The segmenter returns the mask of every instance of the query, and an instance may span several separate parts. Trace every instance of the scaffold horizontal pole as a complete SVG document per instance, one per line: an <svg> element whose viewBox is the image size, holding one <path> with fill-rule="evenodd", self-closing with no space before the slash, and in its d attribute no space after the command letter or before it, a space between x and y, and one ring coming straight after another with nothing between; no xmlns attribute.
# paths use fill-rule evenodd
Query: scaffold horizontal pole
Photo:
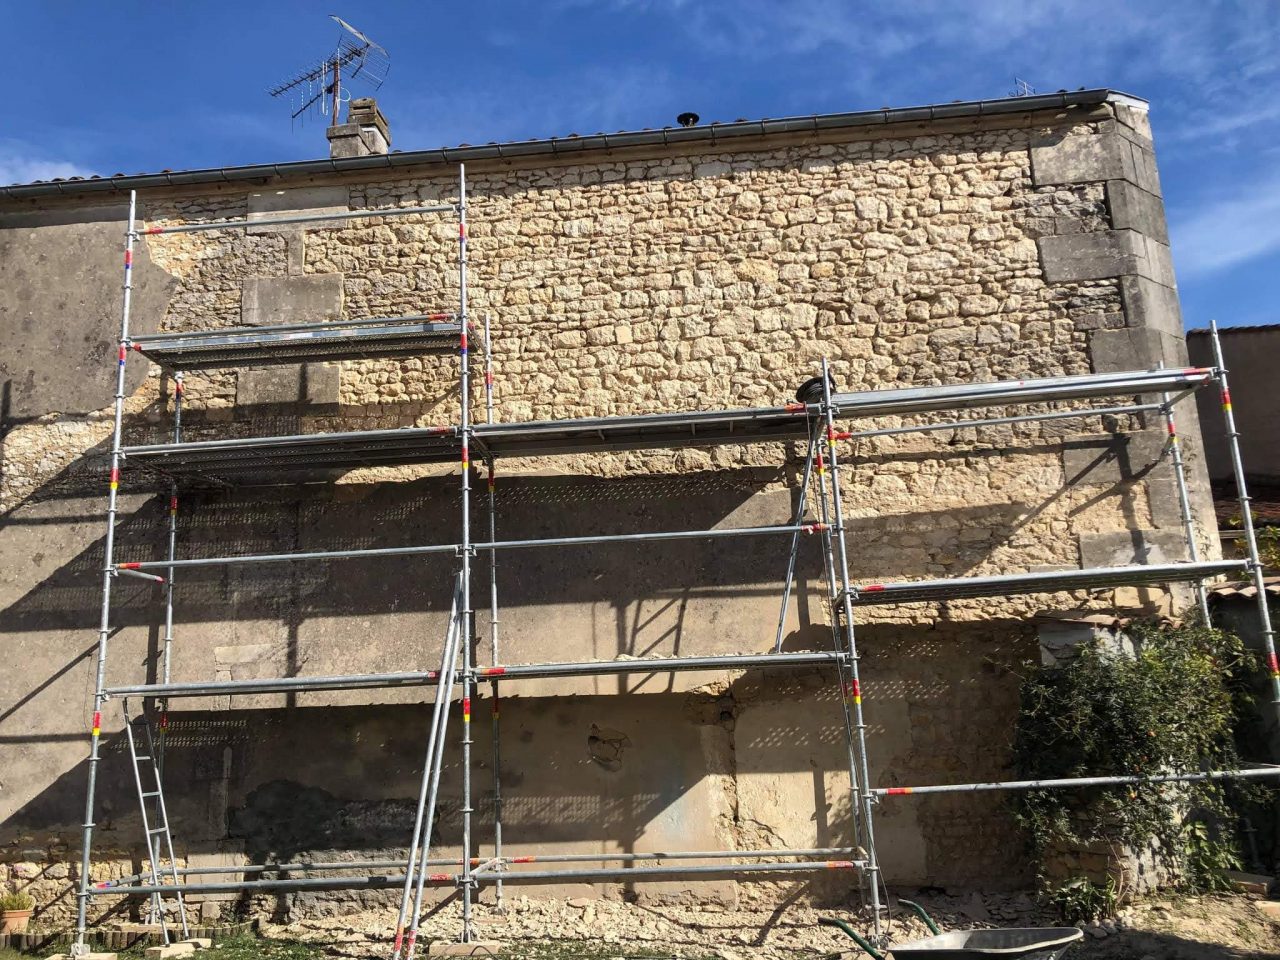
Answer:
<svg viewBox="0 0 1280 960"><path fill-rule="evenodd" d="M1245 769L1145 776L1108 776L940 785L880 788L872 789L871 794L878 797L954 793L964 793L1069 788L1148 783L1173 783L1239 779L1256 779L1280 776L1280 766L1259 766Z"/></svg>
<svg viewBox="0 0 1280 960"><path fill-rule="evenodd" d="M850 858L858 851L850 846L829 848L757 850L687 851L599 854L510 855L492 859L495 863L483 865L472 873L488 872L494 868L502 869L511 864L545 863L614 862L628 863L661 860L726 859L758 859L792 857Z"/></svg>
<svg viewBox="0 0 1280 960"><path fill-rule="evenodd" d="M482 542L472 544L472 550L479 551L571 546L648 541L664 541L805 533L814 534L826 529L821 523L756 527L657 532L611 535L594 535L560 538ZM356 559L432 554L455 554L462 549L461 544L437 544L431 545L334 551L322 551L132 562L118 565L118 569L143 570L150 569L323 560Z"/></svg>
<svg viewBox="0 0 1280 960"><path fill-rule="evenodd" d="M857 851L850 847L802 849L681 851L614 854L583 854L517 855L483 859L473 856L472 863L482 870L508 863L638 862L654 860L802 857L842 858L854 855ZM378 860L249 864L178 868L176 872L181 876L216 875L246 873L348 870L405 869L406 860ZM138 882L145 878L141 873L95 884L94 890L105 890ZM433 859L426 860L427 867L461 866L461 859Z"/></svg>
<svg viewBox="0 0 1280 960"><path fill-rule="evenodd" d="M165 583L165 577L129 568L119 567L113 572L116 574L140 579L161 584Z"/></svg>
<svg viewBox="0 0 1280 960"><path fill-rule="evenodd" d="M611 880L640 881L689 875L708 874L748 877L759 874L784 873L815 873L861 869L861 860L833 859L807 862L694 865L553 871L523 871L472 873L474 882L484 884L503 882L534 883L591 880ZM93 889L90 896L119 896L161 894L231 893L258 890L319 890L384 889L403 885L406 877L402 874L343 877L302 878L172 885L154 884ZM431 886L453 886L458 877L445 873L429 873L424 882Z"/></svg>
<svg viewBox="0 0 1280 960"><path fill-rule="evenodd" d="M1051 571L989 576L961 577L924 581L903 581L855 586L850 591L857 605L936 602L961 599L1081 590L1107 587L1195 581L1244 571L1248 562L1241 560L1221 560L1196 563L1142 564L1123 567Z"/></svg>
<svg viewBox="0 0 1280 960"><path fill-rule="evenodd" d="M473 875L477 882L489 884L499 882L530 883L603 880L638 880L697 874L742 875L777 873L809 873L861 869L864 865L862 860L838 859L820 861L741 864L679 865L656 867L625 867L576 870L520 871L487 872Z"/></svg>
<svg viewBox="0 0 1280 960"><path fill-rule="evenodd" d="M977 428L1099 416L1123 416L1163 410L1162 404L1138 404L1133 405L1104 407L994 418L979 418L915 425L836 433L834 440L852 440L954 429Z"/></svg>
<svg viewBox="0 0 1280 960"><path fill-rule="evenodd" d="M580 676L622 675L627 674L821 666L837 664L841 655L833 651L816 651L773 654L739 654L699 657L643 658L616 660L514 665L477 668L477 679L505 681ZM438 671L320 677L306 677L131 685L106 688L105 693L109 697L146 696L175 698L214 695L242 695L429 685L438 682Z"/></svg>
<svg viewBox="0 0 1280 960"><path fill-rule="evenodd" d="M419 214L452 213L457 211L457 206L450 204L404 208L390 208L373 210L350 211L269 218L260 218L146 227L136 231L136 235L145 236L206 231L348 220L389 216L401 216Z"/></svg>

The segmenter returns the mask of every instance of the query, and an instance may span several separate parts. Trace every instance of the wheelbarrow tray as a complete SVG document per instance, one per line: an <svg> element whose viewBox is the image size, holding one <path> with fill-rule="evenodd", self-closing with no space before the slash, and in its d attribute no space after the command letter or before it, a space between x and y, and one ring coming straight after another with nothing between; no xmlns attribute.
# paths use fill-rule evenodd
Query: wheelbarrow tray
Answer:
<svg viewBox="0 0 1280 960"><path fill-rule="evenodd" d="M1083 938L1082 930L1074 927L1056 928L1019 928L955 931L890 947L889 954L895 960L970 960L987 957L1014 958L1021 960L1059 960L1071 944Z"/></svg>

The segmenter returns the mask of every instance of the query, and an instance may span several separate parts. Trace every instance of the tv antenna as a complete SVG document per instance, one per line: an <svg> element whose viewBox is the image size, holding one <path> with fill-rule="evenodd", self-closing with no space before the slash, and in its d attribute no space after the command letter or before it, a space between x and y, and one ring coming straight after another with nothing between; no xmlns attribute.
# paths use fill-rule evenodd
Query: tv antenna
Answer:
<svg viewBox="0 0 1280 960"><path fill-rule="evenodd" d="M1035 88L1028 82L1015 76L1014 81L1014 88L1009 95L1014 98L1021 98L1033 95L1035 94Z"/></svg>
<svg viewBox="0 0 1280 960"><path fill-rule="evenodd" d="M330 15L342 30L336 49L328 56L316 62L268 91L272 97L289 97L294 108L290 119L295 120L311 115L330 116L329 126L337 126L343 97L344 71L346 82L359 81L372 90L377 90L385 79L389 69L389 54L384 48L338 16Z"/></svg>

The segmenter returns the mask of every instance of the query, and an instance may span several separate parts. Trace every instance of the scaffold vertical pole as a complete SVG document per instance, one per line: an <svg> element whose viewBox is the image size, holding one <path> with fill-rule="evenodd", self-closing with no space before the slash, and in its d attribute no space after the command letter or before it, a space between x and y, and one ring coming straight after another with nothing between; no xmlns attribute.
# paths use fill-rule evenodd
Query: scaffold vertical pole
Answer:
<svg viewBox="0 0 1280 960"><path fill-rule="evenodd" d="M1188 558L1192 563L1198 563L1200 558L1187 484L1185 463L1172 402L1168 393L1161 393L1161 404L1165 422L1171 459L1179 500L1180 518L1187 544ZM1206 627L1210 627L1210 620L1206 588L1203 579L1196 582L1197 599L1203 623Z"/></svg>
<svg viewBox="0 0 1280 960"><path fill-rule="evenodd" d="M855 740L860 786L859 795L865 849L870 880L873 933L878 940L881 936L881 912L879 867L872 820L872 804L864 718L848 566L848 559L836 439L835 417L828 360L824 357L822 363L823 411L826 423L827 451L833 519L832 530L836 556L840 599L845 620L845 652L848 657Z"/></svg>
<svg viewBox="0 0 1280 960"><path fill-rule="evenodd" d="M494 799L494 856L498 863L494 885L496 906L501 910L504 898L504 889L501 874L503 869L501 764L500 741L500 687L496 675L491 682L492 727L491 731ZM490 631L491 662L494 667L499 667L499 616L497 574L497 551L492 549L489 553ZM486 312L484 321L486 423L494 423L493 370L490 316ZM496 541L496 492L495 459L489 454L486 458L487 470L489 537L490 542Z"/></svg>
<svg viewBox="0 0 1280 960"><path fill-rule="evenodd" d="M468 345L467 274L467 219L465 165L459 165L459 261L460 380L461 508L462 647L463 651L462 688L462 776L463 780L462 825L462 942L470 942L472 935L471 917L474 881L472 877L471 853L472 803L471 758L472 749L471 706L474 689L474 613L471 600L471 562L472 552L470 501L471 491L471 471L469 448L472 432L470 417L470 387Z"/></svg>
<svg viewBox="0 0 1280 960"><path fill-rule="evenodd" d="M824 529L822 542L823 548L824 571L827 585L827 607L831 620L831 638L833 650L839 657L844 653L839 620L840 612L837 607L840 591L836 581L833 539L835 526L832 522L833 508L829 503L824 452L829 432L824 418L819 417L814 423L814 451L820 521ZM862 823L863 816L859 799L871 785L860 781L855 749L852 707L855 685L847 663L842 659L837 661L838 698L840 703L847 758L851 809L854 822L855 844L863 832Z"/></svg>
<svg viewBox="0 0 1280 960"><path fill-rule="evenodd" d="M408 852L405 881L393 943L392 960L400 960L407 923L412 919L411 930L416 931L420 902L415 901L415 870L425 870L434 820L439 774L439 763L452 693L452 677L456 668L460 597L460 579L453 584L452 599L426 750L414 825ZM406 956L411 956L414 940L410 939ZM410 918L408 911L412 902L415 914ZM422 847L420 863L418 853Z"/></svg>
<svg viewBox="0 0 1280 960"><path fill-rule="evenodd" d="M1274 756L1280 758L1280 663L1277 659L1274 632L1269 610L1263 566L1260 560L1239 440L1240 436L1235 423L1227 371L1216 321L1211 321L1211 337L1220 388L1224 428L1230 453L1248 554L1248 562L1255 588L1259 622L1270 681L1271 699L1277 727L1272 733Z"/></svg>
<svg viewBox="0 0 1280 960"><path fill-rule="evenodd" d="M174 610L174 567L169 565L166 569L164 589L165 597L165 618L162 644L161 667L162 683L169 684L171 680ZM176 540L179 493L177 481L171 481L168 511L168 529L167 558L171 565L176 556ZM163 698L156 703L158 713L157 768L162 776L167 742L168 722L168 698ZM181 443L181 419L184 394L184 375L182 371L176 371L173 378L174 388L174 420L173 431L174 443Z"/></svg>
<svg viewBox="0 0 1280 960"><path fill-rule="evenodd" d="M416 880L407 938L404 942L403 960L412 960L420 924L431 841L438 804L440 777L454 686L457 680L458 647L465 643L461 613L461 576L459 573L439 679L438 703L442 703L438 726L433 722L433 734L428 746L423 785L426 791L425 802L419 801L426 812L419 840L415 839L415 844L421 844L416 879L411 868L407 871L405 896L408 897L408 883ZM398 928L396 938L396 951L393 957L398 956L401 936Z"/></svg>
<svg viewBox="0 0 1280 960"><path fill-rule="evenodd" d="M784 583L784 589L775 639L774 652L781 652L798 555L801 532L798 528L793 535ZM814 461L814 453L820 441L819 434L813 433L809 442L793 523L797 528L802 524L807 507L807 501Z"/></svg>
<svg viewBox="0 0 1280 960"><path fill-rule="evenodd" d="M118 346L113 428L109 468L109 481L100 620L98 639L84 821L82 827L82 849L77 906L76 940L71 951L75 954L86 953L87 906L91 888L90 876L96 785L101 743L101 712L104 700L105 675L111 626L110 611L112 579L114 574L114 539L117 511L122 439L123 414L126 384L125 376L126 360L130 347L129 332L132 286L132 265L136 231L137 191L131 191L124 254L121 320Z"/></svg>

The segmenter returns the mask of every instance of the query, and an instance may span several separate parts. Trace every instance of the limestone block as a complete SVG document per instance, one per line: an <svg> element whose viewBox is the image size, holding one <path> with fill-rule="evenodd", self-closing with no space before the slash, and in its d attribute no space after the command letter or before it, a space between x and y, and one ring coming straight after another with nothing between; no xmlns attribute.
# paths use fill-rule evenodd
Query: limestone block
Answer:
<svg viewBox="0 0 1280 960"><path fill-rule="evenodd" d="M245 876L240 868L246 863L242 842L220 841L217 850L206 852L190 851L186 855L187 866L195 868L225 867L227 872L202 875L202 881L208 883L235 883ZM269 644L254 644L241 647L220 646L215 648L215 663L222 669L228 662L242 664L265 658L275 649ZM221 914L220 902L236 901L238 895L233 892L213 893L192 893L185 895L188 903L199 904L202 922L216 920ZM256 656L250 652L256 651Z"/></svg>
<svg viewBox="0 0 1280 960"><path fill-rule="evenodd" d="M1033 145L1031 152L1032 183L1037 186L1092 182L1116 179L1133 179L1132 158L1123 139L1113 133L1100 134L1091 133L1070 135Z"/></svg>
<svg viewBox="0 0 1280 960"><path fill-rule="evenodd" d="M1095 330L1090 332L1089 345L1092 369L1096 372L1105 373L1152 369L1161 360L1162 344L1158 331L1143 328L1127 327L1113 330Z"/></svg>
<svg viewBox="0 0 1280 960"><path fill-rule="evenodd" d="M337 366L316 363L295 367L273 367L242 370L237 378L236 406L279 405L302 403L314 406L337 406L340 400L340 370Z"/></svg>
<svg viewBox="0 0 1280 960"><path fill-rule="evenodd" d="M1037 242L1045 279L1050 282L1064 282L1099 279L1141 273L1140 266L1147 250L1138 233L1126 231L1104 231L1072 235L1041 237Z"/></svg>
<svg viewBox="0 0 1280 960"><path fill-rule="evenodd" d="M485 957L498 956L502 949L502 944L495 941L475 941L464 943L441 941L437 941L430 944L427 952L428 956L461 957Z"/></svg>
<svg viewBox="0 0 1280 960"><path fill-rule="evenodd" d="M1032 178L1035 186L1043 186L1117 180L1126 180L1159 197L1161 193L1153 152L1139 137L1130 138L1113 131L1099 133L1074 134L1042 142L1031 147Z"/></svg>
<svg viewBox="0 0 1280 960"><path fill-rule="evenodd" d="M1114 229L1132 229L1168 246L1169 238L1164 208L1161 198L1126 180L1111 180L1107 182L1107 198L1111 213L1111 224Z"/></svg>
<svg viewBox="0 0 1280 960"><path fill-rule="evenodd" d="M332 321L341 317L343 297L343 276L337 273L296 276L253 277L243 280L241 306L241 324L248 326L255 326Z"/></svg>
<svg viewBox="0 0 1280 960"><path fill-rule="evenodd" d="M1164 458L1165 438L1163 433L1153 430L1130 433L1098 435L1069 441L1064 446L1062 455L1064 476L1067 483L1112 486L1157 476L1169 476L1169 468Z"/></svg>
<svg viewBox="0 0 1280 960"><path fill-rule="evenodd" d="M178 942L177 945L190 945L197 950L204 949L211 949L213 942L211 938L192 937Z"/></svg>
<svg viewBox="0 0 1280 960"><path fill-rule="evenodd" d="M247 204L247 220L252 221L282 217L347 212L350 208L349 188L344 185L334 186L302 187L256 191L249 194ZM248 235L295 232L301 230L301 225L251 226L247 228ZM334 228L345 226L344 221L334 221L331 225L323 222L305 225L307 230L321 229L327 226Z"/></svg>
<svg viewBox="0 0 1280 960"><path fill-rule="evenodd" d="M195 953L197 948L191 943L185 942L147 948L144 953L145 960L169 960L173 958L186 956Z"/></svg>
<svg viewBox="0 0 1280 960"><path fill-rule="evenodd" d="M1127 530L1104 533L1081 534L1078 538L1082 568L1088 568L1162 564L1180 562L1186 559L1185 542L1181 536L1172 532L1147 530Z"/></svg>
<svg viewBox="0 0 1280 960"><path fill-rule="evenodd" d="M1160 284L1148 278L1134 275L1121 277L1121 291L1126 324L1131 327L1148 328L1181 337L1183 333L1183 323L1177 293L1174 288Z"/></svg>

